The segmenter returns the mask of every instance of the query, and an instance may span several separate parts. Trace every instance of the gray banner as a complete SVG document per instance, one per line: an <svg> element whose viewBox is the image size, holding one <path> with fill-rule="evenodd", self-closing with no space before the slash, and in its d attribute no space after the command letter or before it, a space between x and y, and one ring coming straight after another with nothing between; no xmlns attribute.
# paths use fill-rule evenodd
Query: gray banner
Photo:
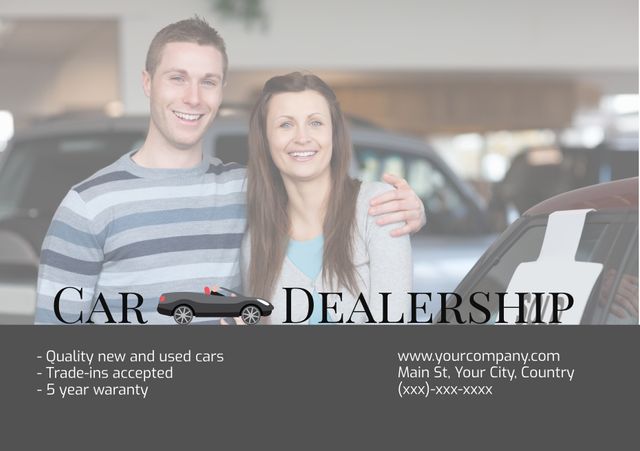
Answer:
<svg viewBox="0 0 640 451"><path fill-rule="evenodd" d="M223 444L234 449L262 446L278 449L355 446L359 449L443 445L453 449L469 445L506 449L523 443L569 448L635 444L640 373L637 345L640 337L640 327L448 327L444 326L386 327L90 327L3 326L0 330L2 353L3 446L20 449L62 445L65 449L85 449L92 444L139 445L155 449L186 449Z"/></svg>

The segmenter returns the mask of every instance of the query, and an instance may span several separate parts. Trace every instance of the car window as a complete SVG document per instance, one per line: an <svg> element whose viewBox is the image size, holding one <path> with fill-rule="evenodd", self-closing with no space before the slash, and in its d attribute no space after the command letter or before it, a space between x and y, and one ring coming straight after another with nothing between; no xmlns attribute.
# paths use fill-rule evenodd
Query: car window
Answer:
<svg viewBox="0 0 640 451"><path fill-rule="evenodd" d="M505 291L518 265L523 262L535 261L540 253L541 247L544 237L546 226L542 225L527 227L514 242L506 249L502 250L500 255L493 258L493 260L486 261L486 264L492 265L489 271L480 278L467 292L472 293L480 291L492 293Z"/></svg>
<svg viewBox="0 0 640 451"><path fill-rule="evenodd" d="M233 297L237 295L236 293L231 290L222 287L219 288L219 293L224 296L229 297Z"/></svg>
<svg viewBox="0 0 640 451"><path fill-rule="evenodd" d="M638 324L638 285L637 222L628 222L620 228L616 242L608 249L603 250L603 256L599 258L605 265L601 276L594 288L590 299L589 308L585 313L584 322L610 324Z"/></svg>
<svg viewBox="0 0 640 451"><path fill-rule="evenodd" d="M123 154L138 145L141 141L140 133L106 133L80 136L49 137L18 142L11 150L4 164L0 170L0 218L16 215L21 216L44 217L49 220L62 199L71 186L83 180L101 168L113 162Z"/></svg>
<svg viewBox="0 0 640 451"><path fill-rule="evenodd" d="M629 250L629 243L634 241L634 234L637 239L637 218L624 213L614 214L613 213L588 213L576 254L576 261L603 263L602 273L593 288L583 318L583 322L592 322L606 315L611 309L609 298L603 299L606 293L610 293L617 279L610 274L616 275L620 272L619 268ZM475 282L470 281L472 285L460 295L467 300L472 292L486 292L493 293L506 291L516 269L520 263L536 261L540 253L546 230L546 220L537 219L507 239L504 246L497 249L497 254L484 260L484 264L476 269ZM625 281L631 283L635 281L637 288L637 259L635 265L628 265L624 270L628 276ZM494 311L497 303L493 301L484 305ZM637 324L637 310L635 310L635 320ZM637 290L635 301L637 307ZM607 277L613 278L607 282ZM625 285L619 289L624 290Z"/></svg>
<svg viewBox="0 0 640 451"><path fill-rule="evenodd" d="M417 155L384 149L379 149L369 146L355 145L354 150L358 165L358 171L360 179L365 182L380 181L384 172L389 172L404 178L422 200L428 213L428 227L424 227L424 233L431 234L465 234L478 231L479 226L478 221L474 216L474 212L457 189L450 178L433 162L426 157Z"/></svg>

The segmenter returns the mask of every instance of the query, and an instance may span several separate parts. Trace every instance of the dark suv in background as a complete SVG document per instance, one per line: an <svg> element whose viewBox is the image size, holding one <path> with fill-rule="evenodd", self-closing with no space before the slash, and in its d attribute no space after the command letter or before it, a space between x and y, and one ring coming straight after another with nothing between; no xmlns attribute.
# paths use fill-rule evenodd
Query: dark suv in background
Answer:
<svg viewBox="0 0 640 451"><path fill-rule="evenodd" d="M0 159L0 323L31 323L35 305L35 288L40 248L53 214L69 188L143 143L149 119L145 117L123 117L118 119L101 118L91 119L53 120L39 124L15 137ZM414 288L421 290L446 291L454 288L497 235L490 231L486 210L476 194L452 172L444 162L425 142L355 121L350 125L355 154L352 174L364 180L380 180L383 171L395 173L406 178L422 199L428 212L428 226L412 238L414 261ZM204 149L224 161L247 164L247 116L240 114L226 114L222 112L204 138Z"/></svg>

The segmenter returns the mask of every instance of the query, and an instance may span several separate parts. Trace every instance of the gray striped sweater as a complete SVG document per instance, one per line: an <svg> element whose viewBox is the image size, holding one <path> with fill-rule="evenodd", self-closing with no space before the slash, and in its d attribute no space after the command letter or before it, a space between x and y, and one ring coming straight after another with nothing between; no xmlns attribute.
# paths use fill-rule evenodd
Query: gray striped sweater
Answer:
<svg viewBox="0 0 640 451"><path fill-rule="evenodd" d="M36 316L35 321L40 324L60 324L53 311L54 297L64 287L82 288L82 300L76 290L66 290L60 298L60 314L68 321L75 321L82 311L85 323L99 293L103 295L116 321L121 321L121 292L138 292L144 300L141 310L148 324L174 324L172 317L159 315L156 310L160 293L176 291L201 291L204 287L216 284L233 289L240 288L239 252L246 221L245 168L236 164L223 164L217 159L205 156L198 167L186 169L151 169L138 166L131 158L132 151L69 190L56 212L43 243L38 279ZM91 318L97 325L106 322L106 314L94 313ZM128 305L136 305L136 298L131 296ZM135 322L135 315L129 312L129 321Z"/></svg>

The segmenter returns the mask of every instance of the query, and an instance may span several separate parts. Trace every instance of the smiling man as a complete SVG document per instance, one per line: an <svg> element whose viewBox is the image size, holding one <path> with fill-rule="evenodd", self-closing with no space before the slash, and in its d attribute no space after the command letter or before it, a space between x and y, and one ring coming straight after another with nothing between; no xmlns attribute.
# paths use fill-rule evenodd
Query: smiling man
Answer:
<svg viewBox="0 0 640 451"><path fill-rule="evenodd" d="M43 245L39 273L36 318L37 324L142 322L149 323L173 323L172 318L157 314L158 297L164 292L199 291L213 281L237 291L241 285L239 258L241 241L245 230L245 169L238 164L225 164L203 152L202 141L205 132L214 119L221 103L227 68L227 58L224 41L204 20L197 17L172 24L159 31L151 43L142 77L144 93L149 97L151 116L147 137L141 148L125 154L117 161L70 189L54 216ZM390 180L398 189L379 197L373 214L387 213L382 222L407 222L397 233L407 233L419 229L425 222L423 205L404 180Z"/></svg>
<svg viewBox="0 0 640 451"><path fill-rule="evenodd" d="M195 167L202 159L201 143L204 133L214 119L222 100L222 88L226 71L226 58L223 54L224 44L217 47L213 45L201 45L191 42L170 42L165 44L160 55L151 55L147 63L147 68L143 73L143 89L150 100L151 120L147 138L142 148L133 156L133 160L141 166L150 167Z"/></svg>

